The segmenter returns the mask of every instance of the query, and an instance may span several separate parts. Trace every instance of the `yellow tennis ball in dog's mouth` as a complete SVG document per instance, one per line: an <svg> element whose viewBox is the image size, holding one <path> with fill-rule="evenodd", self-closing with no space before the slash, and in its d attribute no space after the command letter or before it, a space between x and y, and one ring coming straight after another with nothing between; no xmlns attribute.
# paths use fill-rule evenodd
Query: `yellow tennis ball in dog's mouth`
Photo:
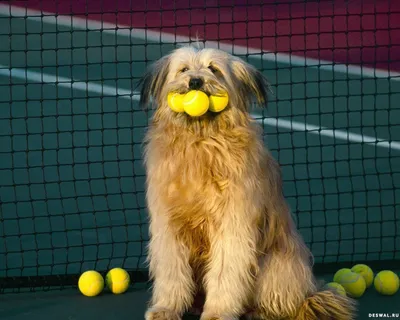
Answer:
<svg viewBox="0 0 400 320"><path fill-rule="evenodd" d="M210 101L209 110L217 113L222 111L227 107L229 100L228 94L226 93L224 93L220 95L211 95L209 98Z"/></svg>
<svg viewBox="0 0 400 320"><path fill-rule="evenodd" d="M78 281L78 287L81 293L86 296L88 297L92 297L96 296L100 294L104 288L104 280L101 274L96 271L90 270L85 272L83 272Z"/></svg>
<svg viewBox="0 0 400 320"><path fill-rule="evenodd" d="M358 298L362 296L364 293L366 289L366 284L365 280L363 276L357 273L353 272L349 271L351 272L344 272L338 276L337 281L340 285L342 285L348 295L354 298Z"/></svg>
<svg viewBox="0 0 400 320"><path fill-rule="evenodd" d="M120 294L126 292L129 287L130 283L130 277L128 273L128 272L121 268L112 268L106 275L105 280L107 287L112 293L116 294Z"/></svg>
<svg viewBox="0 0 400 320"><path fill-rule="evenodd" d="M168 106L175 112L179 113L183 113L184 111L183 100L185 96L186 95L175 92L172 92L170 93L169 93L167 98Z"/></svg>
<svg viewBox="0 0 400 320"><path fill-rule="evenodd" d="M203 115L208 111L209 107L209 100L208 96L204 92L195 90L192 90L187 93L184 97L182 101L184 110L187 114L193 117L199 117Z"/></svg>
<svg viewBox="0 0 400 320"><path fill-rule="evenodd" d="M366 282L366 284L367 288L371 286L373 282L374 278L374 274L371 268L364 264L356 264L358 265L354 265L351 269L351 271L359 274L363 276Z"/></svg>
<svg viewBox="0 0 400 320"><path fill-rule="evenodd" d="M394 295L399 289L399 277L393 272L389 270L383 270L385 271L380 271L375 277L374 282L374 286L375 288L380 294L385 295Z"/></svg>

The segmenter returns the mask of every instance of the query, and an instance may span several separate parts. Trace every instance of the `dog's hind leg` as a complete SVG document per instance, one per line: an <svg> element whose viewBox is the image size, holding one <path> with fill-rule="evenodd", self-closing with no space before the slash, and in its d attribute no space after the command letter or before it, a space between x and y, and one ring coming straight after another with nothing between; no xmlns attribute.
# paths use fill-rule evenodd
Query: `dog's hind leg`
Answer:
<svg viewBox="0 0 400 320"><path fill-rule="evenodd" d="M266 188L265 204L263 234L260 249L262 253L260 268L255 287L254 305L255 313L255 319L270 320L350 320L354 319L355 310L353 301L349 298L340 296L330 291L319 291L315 278L312 272L312 255L300 235L292 218L289 207L285 200L282 190L282 180L280 170L277 163L271 160Z"/></svg>
<svg viewBox="0 0 400 320"><path fill-rule="evenodd" d="M277 247L272 248L266 255L260 271L259 277L256 285L255 306L256 310L254 319L271 320L350 320L354 319L354 315L355 309L353 300L347 297L340 296L332 291L319 291L314 277L305 246L300 239L295 235L287 234L285 242L281 243L277 242ZM291 248L284 248L288 243Z"/></svg>

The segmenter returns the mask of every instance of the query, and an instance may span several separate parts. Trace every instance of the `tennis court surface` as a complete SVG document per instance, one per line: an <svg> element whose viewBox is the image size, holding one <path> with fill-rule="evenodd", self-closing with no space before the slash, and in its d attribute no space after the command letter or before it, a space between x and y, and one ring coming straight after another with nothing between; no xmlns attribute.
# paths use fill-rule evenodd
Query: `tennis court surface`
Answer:
<svg viewBox="0 0 400 320"><path fill-rule="evenodd" d="M146 244L148 239L141 143L151 115L139 109L136 84L149 64L178 46L197 40L209 47L219 47L241 57L261 70L271 82L273 93L268 110L253 109L252 114L264 128L265 143L282 166L285 192L300 231L315 256L315 271L321 279L330 280L337 269L360 263L370 264L376 272L385 269L400 270L400 5L392 1L304 1L234 0L156 1L77 1L28 0L0 2L0 319L40 318L45 319L142 319L149 295L146 282ZM130 271L136 283L124 296L105 295L91 299L85 298L76 291L77 275L89 269L105 271L113 267L122 267ZM400 314L400 293L392 297L380 297L372 287L360 300L360 319L368 319L370 313Z"/></svg>

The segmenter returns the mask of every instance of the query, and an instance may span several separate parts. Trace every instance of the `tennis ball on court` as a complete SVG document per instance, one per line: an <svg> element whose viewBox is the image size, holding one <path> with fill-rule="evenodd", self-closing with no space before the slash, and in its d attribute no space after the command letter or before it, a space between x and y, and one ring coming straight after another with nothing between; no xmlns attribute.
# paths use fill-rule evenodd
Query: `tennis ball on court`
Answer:
<svg viewBox="0 0 400 320"><path fill-rule="evenodd" d="M337 283L341 284L346 291L346 293L350 296L354 298L358 298L362 296L364 293L366 289L366 283L364 277L357 273L353 272L349 271L351 272L343 272L339 275L337 279Z"/></svg>
<svg viewBox="0 0 400 320"><path fill-rule="evenodd" d="M220 112L226 108L228 104L229 100L227 93L224 93L220 95L211 95L209 98L210 103L209 108L210 111L215 112Z"/></svg>
<svg viewBox="0 0 400 320"><path fill-rule="evenodd" d="M104 288L104 280L101 274L96 271L90 270L85 272L80 276L80 277L78 281L78 287L81 293L86 296L91 297L97 296L97 295L101 293Z"/></svg>
<svg viewBox="0 0 400 320"><path fill-rule="evenodd" d="M198 117L203 115L208 111L209 105L209 99L207 95L203 92L201 91L192 90L187 93L184 97L182 103L183 103L184 111L189 115L193 117Z"/></svg>
<svg viewBox="0 0 400 320"><path fill-rule="evenodd" d="M168 94L167 99L168 104L171 109L176 112L180 113L184 112L183 99L185 96L184 94L180 94L176 92L172 92Z"/></svg>
<svg viewBox="0 0 400 320"><path fill-rule="evenodd" d="M334 291L340 295L345 296L347 296L346 291L343 286L338 283L334 282L330 282L325 285L326 288Z"/></svg>
<svg viewBox="0 0 400 320"><path fill-rule="evenodd" d="M375 288L380 294L385 295L392 295L396 293L398 291L399 287L399 277L394 272L387 270L383 270L385 271L380 271L376 276L374 282L374 286Z"/></svg>
<svg viewBox="0 0 400 320"><path fill-rule="evenodd" d="M107 287L112 293L116 294L120 294L125 292L129 288L130 282L130 277L128 273L128 272L121 268L112 268L106 275L105 280Z"/></svg>
<svg viewBox="0 0 400 320"><path fill-rule="evenodd" d="M343 274L349 272L351 272L351 269L349 268L344 268L340 269L334 274L333 281L334 282L338 283L338 278Z"/></svg>
<svg viewBox="0 0 400 320"><path fill-rule="evenodd" d="M351 271L359 274L363 276L366 282L366 286L367 288L371 286L373 282L374 278L374 274L371 268L364 264L356 264L358 265L354 265L351 269Z"/></svg>

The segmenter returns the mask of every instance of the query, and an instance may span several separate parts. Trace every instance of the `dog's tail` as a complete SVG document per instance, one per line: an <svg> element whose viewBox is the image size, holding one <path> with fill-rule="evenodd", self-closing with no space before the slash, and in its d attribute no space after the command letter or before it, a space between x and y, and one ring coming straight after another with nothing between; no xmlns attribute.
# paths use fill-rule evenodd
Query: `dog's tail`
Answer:
<svg viewBox="0 0 400 320"><path fill-rule="evenodd" d="M344 296L342 296L330 290L323 290L315 293L307 298L302 305L298 313L296 320L351 320L355 319L356 309L356 303L354 299Z"/></svg>

